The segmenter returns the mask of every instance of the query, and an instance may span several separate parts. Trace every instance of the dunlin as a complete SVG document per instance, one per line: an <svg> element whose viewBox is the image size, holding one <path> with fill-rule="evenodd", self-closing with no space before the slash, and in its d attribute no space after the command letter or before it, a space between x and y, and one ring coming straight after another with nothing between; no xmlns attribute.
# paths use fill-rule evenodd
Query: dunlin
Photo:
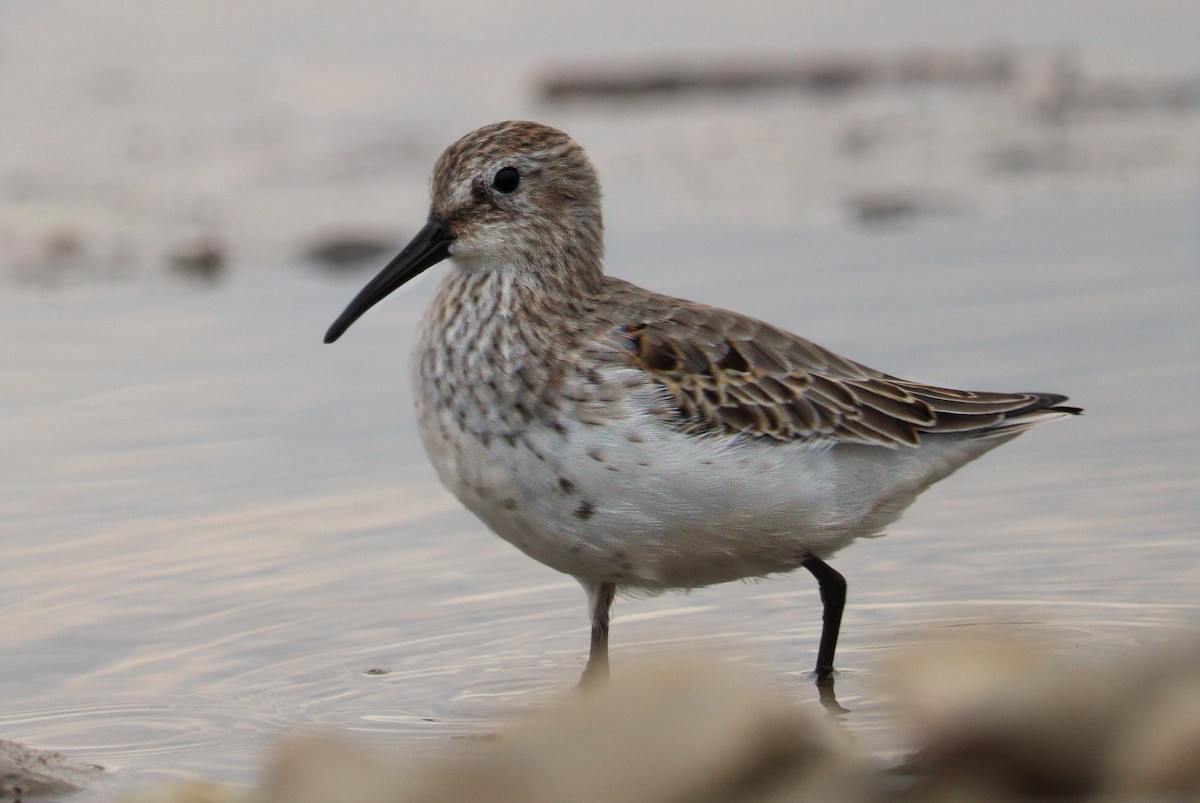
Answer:
<svg viewBox="0 0 1200 803"><path fill-rule="evenodd" d="M859 537L875 535L892 522L930 485L1036 424L1079 413L1057 394L973 392L931 386L883 374L770 325L730 311L661 295L604 274L600 185L584 150L561 131L532 122L503 122L474 131L447 148L434 167L430 216L424 228L356 297L326 333L332 343L365 311L425 269L449 258L453 266L439 284L423 322L415 353L413 382L420 433L441 481L493 531L531 557L578 580L587 593L592 641L584 681L606 676L610 608L617 590L653 593L806 569L816 577L823 605L823 624L816 665L818 682L830 678L845 598L846 580L824 560Z"/></svg>

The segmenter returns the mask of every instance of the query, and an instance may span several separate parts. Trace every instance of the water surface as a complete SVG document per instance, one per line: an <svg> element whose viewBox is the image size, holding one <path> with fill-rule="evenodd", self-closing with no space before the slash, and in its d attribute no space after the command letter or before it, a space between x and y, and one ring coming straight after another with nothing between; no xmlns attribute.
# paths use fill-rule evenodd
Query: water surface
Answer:
<svg viewBox="0 0 1200 803"><path fill-rule="evenodd" d="M195 774L247 781L272 737L300 726L336 726L405 750L434 749L453 736L487 734L515 711L549 703L574 682L586 654L586 617L579 587L493 537L438 486L417 439L407 388L407 353L433 282L425 280L373 310L332 348L320 336L369 272L332 274L298 258L310 238L353 222L399 240L423 221L427 167L448 140L495 116L541 117L567 128L590 148L605 180L610 272L660 290L749 312L893 374L962 387L1067 392L1088 414L1025 435L929 491L884 538L854 544L834 560L851 584L837 679L846 725L872 750L891 757L906 749L877 686L874 666L914 629L974 627L995 620L1084 649L1128 648L1166 638L1198 617L1200 449L1200 273L1197 268L1196 110L1092 113L1050 130L1021 114L1035 82L984 96L942 87L907 95L893 90L834 102L774 96L621 108L542 109L518 77L497 96L418 108L413 120L363 115L342 74L309 119L264 103L264 85L243 83L182 52L180 74L215 88L212 95L173 95L168 85L105 100L92 88L77 98L94 156L127 147L129 132L153 131L162 150L105 161L21 134L22 169L6 162L0 290L0 400L4 457L0 461L0 650L0 735L112 769L101 788L76 799L105 801L132 784ZM672 648L751 664L815 707L808 677L821 624L815 583L805 574L645 600L618 600L612 640L615 672L636 653ZM167 59L154 38L124 59L110 46L40 78L139 75ZM226 269L209 282L174 274L164 266L172 247L203 234L228 247ZM915 213L865 226L851 202L863 193L903 192L919 201ZM996 168L997 148L1064 153L1070 160L1018 175ZM49 11L25 3L3 12L33 37L74 3ZM1132 44L1119 63L1132 77L1172 72ZM206 103L218 111L194 140L181 137L187 116ZM8 36L8 75L34 75L19 40ZM853 130L881 137L865 155L841 147ZM254 118L264 139L226 137ZM352 46L333 37L322 70Z"/></svg>

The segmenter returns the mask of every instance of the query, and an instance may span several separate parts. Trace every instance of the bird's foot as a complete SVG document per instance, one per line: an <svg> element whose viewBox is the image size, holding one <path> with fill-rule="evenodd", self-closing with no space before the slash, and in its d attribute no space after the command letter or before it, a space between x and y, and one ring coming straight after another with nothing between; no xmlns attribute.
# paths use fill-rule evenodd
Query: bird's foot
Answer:
<svg viewBox="0 0 1200 803"><path fill-rule="evenodd" d="M835 673L831 668L823 671L818 670L812 673L818 692L819 700L832 717L837 718L849 713L849 709L842 706L838 701L836 697L834 677Z"/></svg>

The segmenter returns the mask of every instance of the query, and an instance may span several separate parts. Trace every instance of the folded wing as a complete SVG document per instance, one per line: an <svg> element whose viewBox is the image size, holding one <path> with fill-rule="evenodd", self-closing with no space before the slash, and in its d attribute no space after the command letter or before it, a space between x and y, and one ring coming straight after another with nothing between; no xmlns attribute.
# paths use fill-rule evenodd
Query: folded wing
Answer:
<svg viewBox="0 0 1200 803"><path fill-rule="evenodd" d="M1081 412L1078 408L1060 406L1066 397L1058 394L974 392L938 387L895 378L841 357L802 338L750 318L703 305L660 297L658 308L648 317L642 305L640 317L610 330L612 353L623 356L623 362L644 372L665 391L670 407L663 416L666 423L692 433L737 434L783 442L816 440L870 444L889 448L916 447L926 435L958 433L973 437L996 437L1010 434L1047 419Z"/></svg>

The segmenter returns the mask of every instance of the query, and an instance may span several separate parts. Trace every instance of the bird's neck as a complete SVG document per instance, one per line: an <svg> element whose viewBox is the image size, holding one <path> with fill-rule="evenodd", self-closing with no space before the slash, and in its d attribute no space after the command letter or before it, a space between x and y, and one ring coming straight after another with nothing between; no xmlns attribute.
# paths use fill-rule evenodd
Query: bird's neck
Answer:
<svg viewBox="0 0 1200 803"><path fill-rule="evenodd" d="M426 314L416 353L416 375L419 391L430 406L453 411L463 428L478 434L511 434L523 428L528 417L542 414L530 401L561 381L568 362L563 358L570 353L586 320L597 291L584 281L563 281L563 277L509 267L466 264L454 266L440 283ZM603 276L597 271L596 284L603 282Z"/></svg>

